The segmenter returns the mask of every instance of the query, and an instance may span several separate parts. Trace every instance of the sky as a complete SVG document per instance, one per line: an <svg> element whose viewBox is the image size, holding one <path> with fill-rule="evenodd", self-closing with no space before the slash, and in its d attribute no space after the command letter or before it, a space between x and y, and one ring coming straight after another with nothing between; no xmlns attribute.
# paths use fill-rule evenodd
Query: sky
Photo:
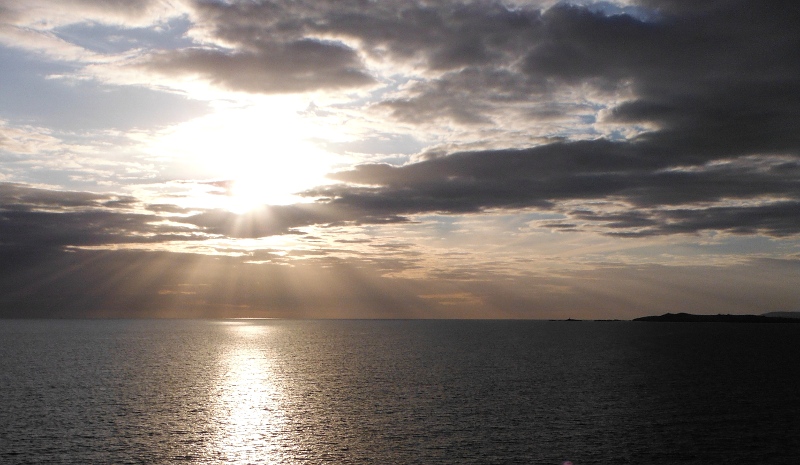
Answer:
<svg viewBox="0 0 800 465"><path fill-rule="evenodd" d="M625 319L669 312L742 314L800 310L800 7L795 1L698 0L522 1L297 0L293 1L89 0L0 0L0 317L164 317Z"/></svg>

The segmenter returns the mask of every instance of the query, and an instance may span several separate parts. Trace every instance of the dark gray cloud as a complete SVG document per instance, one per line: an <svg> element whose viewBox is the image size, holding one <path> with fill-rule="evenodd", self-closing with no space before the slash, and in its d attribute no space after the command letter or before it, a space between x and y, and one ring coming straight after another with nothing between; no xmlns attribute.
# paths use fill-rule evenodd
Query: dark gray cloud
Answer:
<svg viewBox="0 0 800 465"><path fill-rule="evenodd" d="M587 210L575 210L567 213L569 219L559 222L547 221L539 223L542 227L566 230L576 230L580 228L575 221L584 221L584 227L597 228L612 236L635 237L693 233L704 231L711 231L742 235L762 234L777 237L789 236L800 234L800 222L797 217L800 210L800 201L779 201L755 206L746 205L738 206L719 206L702 208L654 209L627 211L619 213Z"/></svg>
<svg viewBox="0 0 800 465"><path fill-rule="evenodd" d="M274 207L266 206L260 209L243 213L235 213L221 209L204 211L190 216L181 221L195 225L212 234L238 238L253 238L290 233L295 228L324 221L320 215L313 211L305 211L291 206L287 207L280 206Z"/></svg>
<svg viewBox="0 0 800 465"><path fill-rule="evenodd" d="M529 9L510 10L498 2L441 2L435 5L401 1L367 2L357 0L329 2L194 2L195 18L215 39L229 48L201 48L157 54L147 61L146 67L169 73L199 73L212 81L237 90L267 93L292 92L360 86L374 83L363 64L358 52L377 60L392 62L419 63L432 70L443 71L469 66L501 65L519 58L520 52L537 32L531 25L541 13L537 10ZM329 40L325 36L358 42L358 51L343 43Z"/></svg>
<svg viewBox="0 0 800 465"><path fill-rule="evenodd" d="M741 157L721 162L687 166L681 164L670 166L675 160L659 155L650 142L613 142L599 140L553 144L525 150L466 152L398 167L382 164L364 165L332 175L336 179L350 183L372 186L335 185L311 191L309 195L326 196L331 204L367 212L381 211L387 214L404 215L437 212L453 213L482 211L493 208L533 208L563 212L614 230L625 228L636 229L648 225L647 234L669 234L717 229L741 233L794 234L800 232L800 216L793 214L800 199L800 157ZM622 204L631 210L624 218L610 217L605 213L577 214L560 206L574 200L607 200ZM729 202L731 206L719 207L721 202Z"/></svg>
<svg viewBox="0 0 800 465"><path fill-rule="evenodd" d="M35 211L0 211L0 239L3 247L28 247L55 248L65 246L88 246L131 243L157 243L172 240L196 240L201 238L192 235L188 228L159 225L153 224L163 219L153 215L101 211L47 212Z"/></svg>
<svg viewBox="0 0 800 465"><path fill-rule="evenodd" d="M350 2L344 9L336 1L323 20L314 21L308 26L310 30L332 33L358 39L367 53L376 57L384 56L388 53L393 59L420 62L432 70L451 70L469 66L502 65L537 38L539 32L536 25L540 19L541 11L530 8L509 9L501 3L493 1L471 2L439 2L431 4L399 1L393 2L370 3L367 9L363 2Z"/></svg>
<svg viewBox="0 0 800 465"><path fill-rule="evenodd" d="M718 140L735 141L745 150L754 149L750 135L772 140L776 150L797 141L798 65L793 53L800 45L794 26L800 14L792 2L746 3L733 0L680 6L671 1L648 1L624 8L602 5L571 6L563 3L543 10L538 5L510 8L497 1L424 3L398 1L376 2L350 1L324 2L196 2L195 20L230 49L198 48L155 55L147 65L166 72L202 74L213 81L235 89L256 92L290 92L358 86L372 82L358 54L389 64L411 65L430 72L426 78L378 105L390 109L395 117L412 123L446 119L465 124L486 124L509 112L534 120L586 118L592 106L574 97L589 88L609 97L626 88L634 97L613 109L606 120L627 123L659 123L664 137L683 139L686 146L707 142L710 131Z"/></svg>
<svg viewBox="0 0 800 465"><path fill-rule="evenodd" d="M285 93L353 87L370 84L374 81L364 69L355 51L341 43L310 39L300 39L292 42L259 43L253 50L237 51L203 48L185 49L163 52L152 57L146 66L151 69L170 74L200 74L212 82L233 90L257 93Z"/></svg>
<svg viewBox="0 0 800 465"><path fill-rule="evenodd" d="M631 99L611 109L604 121L631 124L655 123L662 130L650 136L661 142L682 143L681 151L703 152L696 156L718 155L721 149L742 153L763 150L773 152L797 147L800 63L793 56L800 44L794 25L800 15L797 5L789 2L747 3L728 1L678 8L673 3L646 2L658 15L643 16L620 14L610 15L602 9L562 5L540 12L519 10L508 14L518 18L502 32L514 39L494 40L484 27L459 35L453 27L454 40L471 40L470 35L479 35L499 49L492 60L468 63L435 79L420 82L408 90L406 96L383 102L398 118L410 122L424 122L444 118L463 123L482 123L512 110L509 102L549 108L544 114L528 113L532 120L559 116L565 118L577 116L582 108L573 98L588 88L609 97L623 90L632 94ZM442 21L445 30L450 22Z"/></svg>
<svg viewBox="0 0 800 465"><path fill-rule="evenodd" d="M211 38L225 46L206 46L161 52L150 56L143 63L146 68L169 74L199 74L212 82L233 90L257 93L289 93L357 87L374 83L357 51L344 43L309 34L309 26L338 6L323 3L318 5L305 2L234 2L230 3L198 1L194 3L194 16L198 24L207 30Z"/></svg>
<svg viewBox="0 0 800 465"><path fill-rule="evenodd" d="M0 248L29 248L58 249L70 246L95 246L115 244L153 244L171 241L199 241L214 237L237 238L255 238L284 234L301 234L297 228L312 225L332 226L393 223L407 221L404 217L377 209L372 210L322 202L281 206L265 206L243 213L235 213L220 209L188 209L166 204L143 205L138 199L130 196L51 190L10 183L0 183ZM221 186L225 182L214 182Z"/></svg>
<svg viewBox="0 0 800 465"><path fill-rule="evenodd" d="M203 236L194 235L188 226L168 225L161 222L166 218L154 214L133 212L132 207L139 203L134 197L82 192L69 192L35 188L18 184L0 183L0 249L58 249L67 246L89 246L130 243L157 243L172 240L198 240Z"/></svg>
<svg viewBox="0 0 800 465"><path fill-rule="evenodd" d="M444 119L467 125L488 124L501 104L506 112L512 111L507 104L511 102L543 102L550 92L540 86L531 85L529 78L514 68L530 47L541 39L542 11L534 8L510 9L498 2L443 2L432 5L408 2L394 2L379 8L339 9L327 15L324 21L313 24L313 29L358 40L364 52L377 60L390 60L422 67L440 77L420 81L409 87L403 96L394 97L376 105L390 110L394 117L407 122L419 123Z"/></svg>
<svg viewBox="0 0 800 465"><path fill-rule="evenodd" d="M731 163L701 170L669 171L646 157L638 161L635 150L616 162L612 156L596 157L602 144L611 155L623 153L616 146L625 144L597 141L559 144L526 150L460 153L404 166L366 165L338 174L339 179L371 186L333 185L306 193L323 198L314 203L264 207L244 213L215 210L192 211L167 205L147 205L147 213L132 213L130 209L139 202L134 198L75 192L52 191L11 184L0 184L0 231L4 245L18 247L55 247L201 240L209 237L254 238L284 234L300 234L299 228L312 225L328 227L406 222L411 215L434 213L476 213L490 209L532 209L564 214L566 219L540 221L537 226L565 231L588 230L624 237L683 234L705 231L786 236L800 233L800 182L797 175L800 160L784 157L768 163ZM568 205L577 200L605 200L592 207L576 209Z"/></svg>
<svg viewBox="0 0 800 465"><path fill-rule="evenodd" d="M317 203L288 205L284 206L265 206L243 213L234 213L223 209L208 210L179 219L180 222L197 226L205 233L238 238L255 238L289 233L298 234L298 228L313 225L331 226L398 223L408 221L400 213L380 206L347 205L323 201Z"/></svg>
<svg viewBox="0 0 800 465"><path fill-rule="evenodd" d="M575 105L561 104L558 93L564 89L591 88L610 96L625 90L631 97L602 113L603 122L655 128L632 139L612 141L603 139L548 144L529 149L465 152L399 167L378 164L364 165L333 175L337 180L371 187L333 186L308 193L330 197L332 204L370 211L381 210L401 215L434 212L476 212L492 208L536 208L562 212L569 217L560 225L590 224L609 233L627 235L690 233L706 230L781 236L800 233L800 215L795 214L800 195L800 62L794 56L800 45L796 24L800 10L793 2L760 3L721 1L688 6L671 2L645 2L649 15L609 14L608 9L560 5L539 13L517 10L518 27L506 27L506 34L526 40L486 40L504 50L487 59L466 62L464 67L413 87L408 98L385 102L401 120L422 122L445 117L459 122L480 124L511 101L545 102L550 110L531 114L532 119L576 113ZM612 201L628 207L627 212L576 212L562 205L578 200ZM446 31L449 20L437 23Z"/></svg>

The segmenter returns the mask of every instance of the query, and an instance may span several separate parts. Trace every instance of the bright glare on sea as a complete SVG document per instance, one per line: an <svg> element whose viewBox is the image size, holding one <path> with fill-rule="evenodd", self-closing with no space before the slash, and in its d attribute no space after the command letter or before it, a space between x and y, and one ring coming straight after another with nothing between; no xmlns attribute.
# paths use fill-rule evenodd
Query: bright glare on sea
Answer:
<svg viewBox="0 0 800 465"><path fill-rule="evenodd" d="M165 320L0 320L0 464L45 463L484 464L795 464L800 461L800 325L649 323L627 322Z"/></svg>

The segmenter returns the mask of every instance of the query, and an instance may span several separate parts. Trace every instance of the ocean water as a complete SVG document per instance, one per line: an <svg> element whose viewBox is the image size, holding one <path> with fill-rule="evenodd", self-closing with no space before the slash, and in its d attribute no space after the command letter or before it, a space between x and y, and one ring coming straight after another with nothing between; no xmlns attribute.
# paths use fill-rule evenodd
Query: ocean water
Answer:
<svg viewBox="0 0 800 465"><path fill-rule="evenodd" d="M498 464L787 464L800 464L800 325L507 321L295 321L273 320L0 320L0 464L41 463Z"/></svg>

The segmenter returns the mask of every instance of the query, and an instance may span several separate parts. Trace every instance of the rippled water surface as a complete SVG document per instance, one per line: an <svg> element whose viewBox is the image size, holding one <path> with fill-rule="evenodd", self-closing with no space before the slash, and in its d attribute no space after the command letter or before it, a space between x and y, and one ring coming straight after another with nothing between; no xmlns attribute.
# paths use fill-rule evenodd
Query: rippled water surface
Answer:
<svg viewBox="0 0 800 465"><path fill-rule="evenodd" d="M0 463L212 463L563 464L680 464L741 463L797 464L800 453L800 325L764 325L601 322L436 321L129 320L0 320Z"/></svg>

